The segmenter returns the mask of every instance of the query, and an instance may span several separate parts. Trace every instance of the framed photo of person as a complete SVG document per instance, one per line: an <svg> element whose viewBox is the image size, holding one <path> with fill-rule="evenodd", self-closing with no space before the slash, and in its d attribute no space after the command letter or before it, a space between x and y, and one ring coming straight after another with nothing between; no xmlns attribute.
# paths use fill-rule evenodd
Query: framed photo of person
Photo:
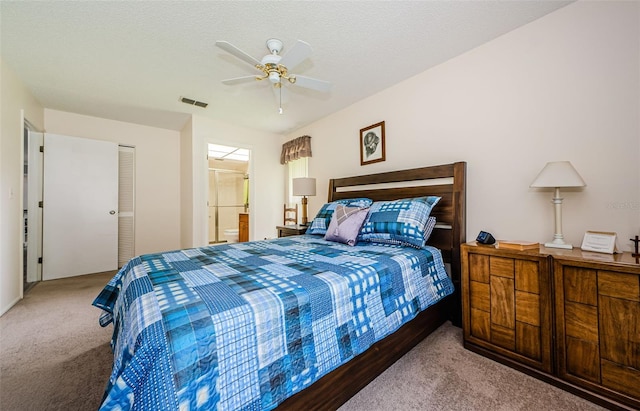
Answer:
<svg viewBox="0 0 640 411"><path fill-rule="evenodd" d="M383 120L382 122L371 125L360 130L360 155L361 165L365 165L377 162L385 161L385 123Z"/></svg>

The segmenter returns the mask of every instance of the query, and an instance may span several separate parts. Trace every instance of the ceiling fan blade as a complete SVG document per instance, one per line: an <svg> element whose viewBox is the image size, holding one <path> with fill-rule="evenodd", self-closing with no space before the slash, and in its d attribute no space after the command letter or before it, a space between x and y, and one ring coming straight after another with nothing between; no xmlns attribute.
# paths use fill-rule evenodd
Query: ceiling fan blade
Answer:
<svg viewBox="0 0 640 411"><path fill-rule="evenodd" d="M222 83L226 85L233 85L243 83L245 83L258 80L259 78L258 76L252 75L250 76L246 76L222 80Z"/></svg>
<svg viewBox="0 0 640 411"><path fill-rule="evenodd" d="M282 57L279 64L284 66L291 70L293 69L312 54L312 49L310 45L302 40L298 40L290 50L285 53Z"/></svg>
<svg viewBox="0 0 640 411"><path fill-rule="evenodd" d="M224 41L216 41L215 45L219 47L238 58L254 66L261 65L261 62L238 48L228 42Z"/></svg>
<svg viewBox="0 0 640 411"><path fill-rule="evenodd" d="M328 92L331 87L331 83L326 81L316 79L304 76L299 75L295 75L296 80L293 84L297 86L315 90L323 92Z"/></svg>

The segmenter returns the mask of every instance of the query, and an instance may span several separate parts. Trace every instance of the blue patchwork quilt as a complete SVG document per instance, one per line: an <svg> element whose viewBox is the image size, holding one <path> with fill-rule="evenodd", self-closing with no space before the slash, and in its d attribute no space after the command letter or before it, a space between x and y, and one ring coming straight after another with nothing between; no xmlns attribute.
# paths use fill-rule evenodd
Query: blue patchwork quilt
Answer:
<svg viewBox="0 0 640 411"><path fill-rule="evenodd" d="M354 247L327 241L318 236L304 235L270 240L220 245L139 256L131 260L107 285L92 304L105 311L100 319L101 325L114 324L112 343L114 363L101 410L269 410L393 332L419 312L453 292L453 286L445 271L440 251L428 246L421 249L391 245L361 243Z"/></svg>

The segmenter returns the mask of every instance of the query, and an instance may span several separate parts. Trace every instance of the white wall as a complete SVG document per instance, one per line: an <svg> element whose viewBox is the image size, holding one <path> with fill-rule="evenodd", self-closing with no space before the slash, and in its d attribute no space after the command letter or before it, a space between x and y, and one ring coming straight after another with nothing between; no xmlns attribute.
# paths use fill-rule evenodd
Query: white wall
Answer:
<svg viewBox="0 0 640 411"><path fill-rule="evenodd" d="M110 141L135 147L135 254L142 254L177 249L181 247L180 217L180 133L176 131L99 118L54 110L45 109L45 124L46 132L71 136Z"/></svg>
<svg viewBox="0 0 640 411"><path fill-rule="evenodd" d="M0 316L4 313L22 297L23 289L22 266L22 233L23 225L22 221L23 157L23 126L25 117L35 127L41 130L44 126L43 108L27 89L23 83L10 68L0 59L0 221Z"/></svg>
<svg viewBox="0 0 640 411"><path fill-rule="evenodd" d="M565 239L578 247L586 230L616 231L623 249L630 250L629 237L640 233L640 2L595 2L579 1L390 88L285 137L282 141L304 134L312 135L313 157L310 162L310 175L318 179L317 196L310 198L309 213L314 215L326 199L329 178L462 161L468 161L467 222L467 239L472 241L480 230L488 230L501 239L516 239L546 242L553 238L552 192L530 189L529 185L548 161L570 160L588 185L583 190L564 190L563 218ZM365 166L359 163L359 129L384 120L386 127L386 161Z"/></svg>
<svg viewBox="0 0 640 411"><path fill-rule="evenodd" d="M279 164L281 148L281 136L274 134L231 125L223 122L199 116L192 116L193 146L193 237L195 246L207 244L208 240L207 179L208 174L206 156L208 143L213 143L251 149L251 156L249 172L250 180L250 210L249 233L250 241L276 237L276 225L282 225L282 213L285 167Z"/></svg>
<svg viewBox="0 0 640 411"><path fill-rule="evenodd" d="M180 240L181 248L188 248L193 246L196 242L194 239L194 229L193 201L194 197L193 190L193 176L194 172L193 159L193 141L192 118L190 118L181 131L180 136L180 177L181 227L181 235Z"/></svg>

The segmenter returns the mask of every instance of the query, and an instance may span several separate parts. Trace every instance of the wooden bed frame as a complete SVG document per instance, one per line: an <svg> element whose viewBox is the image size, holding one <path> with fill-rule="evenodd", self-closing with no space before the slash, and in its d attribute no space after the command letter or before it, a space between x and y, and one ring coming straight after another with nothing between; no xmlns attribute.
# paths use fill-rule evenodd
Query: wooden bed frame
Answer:
<svg viewBox="0 0 640 411"><path fill-rule="evenodd" d="M461 276L460 245L465 242L466 232L465 192L466 162L457 163L329 180L329 201L357 197L367 197L377 201L433 195L443 197L432 211L438 223L428 243L441 249L445 262L450 263L450 273L456 290L454 294L430 307L394 333L373 345L365 352L321 378L309 387L286 400L279 406L277 410L335 410L368 384L401 357L447 320L451 320L454 325L461 326L460 280Z"/></svg>

